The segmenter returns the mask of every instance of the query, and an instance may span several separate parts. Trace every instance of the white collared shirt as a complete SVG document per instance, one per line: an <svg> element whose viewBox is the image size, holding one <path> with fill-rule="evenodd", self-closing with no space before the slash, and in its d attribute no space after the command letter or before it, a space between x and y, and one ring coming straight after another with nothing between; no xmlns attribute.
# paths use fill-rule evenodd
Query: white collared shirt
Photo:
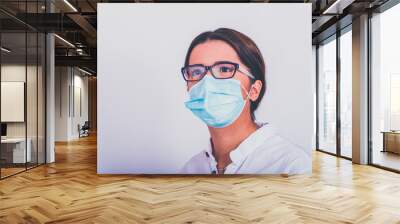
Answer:
<svg viewBox="0 0 400 224"><path fill-rule="evenodd" d="M311 155L307 154L302 148L292 143L275 133L269 124L262 124L259 128L242 142L237 148L230 152L230 159L233 162L226 167L224 174L305 174L311 173ZM180 173L187 174L217 174L217 163L213 155L210 141L207 148L194 156L185 164Z"/></svg>

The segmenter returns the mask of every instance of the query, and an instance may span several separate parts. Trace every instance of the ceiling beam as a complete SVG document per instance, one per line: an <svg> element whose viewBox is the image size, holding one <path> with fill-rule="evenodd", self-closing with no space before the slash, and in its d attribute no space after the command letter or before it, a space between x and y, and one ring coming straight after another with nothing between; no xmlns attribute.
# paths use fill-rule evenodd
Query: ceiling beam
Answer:
<svg viewBox="0 0 400 224"><path fill-rule="evenodd" d="M97 61L95 57L87 56L55 56L55 65L58 66L78 66L87 67L94 71L96 71L97 63Z"/></svg>

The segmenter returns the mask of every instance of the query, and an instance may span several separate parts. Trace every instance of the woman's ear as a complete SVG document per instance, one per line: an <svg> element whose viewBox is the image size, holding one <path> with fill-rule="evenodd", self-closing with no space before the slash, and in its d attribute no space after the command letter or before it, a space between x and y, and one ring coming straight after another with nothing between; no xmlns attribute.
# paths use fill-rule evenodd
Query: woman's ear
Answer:
<svg viewBox="0 0 400 224"><path fill-rule="evenodd" d="M260 80L256 80L251 86L249 97L250 100L252 101L256 101L258 98L260 94L262 87L262 82Z"/></svg>

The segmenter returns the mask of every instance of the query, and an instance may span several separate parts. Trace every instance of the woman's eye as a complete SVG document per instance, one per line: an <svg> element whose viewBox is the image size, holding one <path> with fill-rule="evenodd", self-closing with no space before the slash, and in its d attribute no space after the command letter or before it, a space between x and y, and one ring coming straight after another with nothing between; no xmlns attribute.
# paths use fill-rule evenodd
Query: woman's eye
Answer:
<svg viewBox="0 0 400 224"><path fill-rule="evenodd" d="M232 68L228 67L220 67L220 72L231 72L232 70Z"/></svg>
<svg viewBox="0 0 400 224"><path fill-rule="evenodd" d="M197 76L202 74L201 70L193 70L192 72L192 76Z"/></svg>

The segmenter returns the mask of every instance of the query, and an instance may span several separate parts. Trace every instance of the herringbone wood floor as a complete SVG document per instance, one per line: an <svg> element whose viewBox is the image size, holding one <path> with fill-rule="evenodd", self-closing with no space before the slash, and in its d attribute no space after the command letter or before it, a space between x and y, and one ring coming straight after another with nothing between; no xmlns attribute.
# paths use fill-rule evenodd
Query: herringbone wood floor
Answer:
<svg viewBox="0 0 400 224"><path fill-rule="evenodd" d="M400 175L368 166L351 165L351 162L318 152L314 153L313 174L309 176L248 176L210 177L191 176L187 177L177 176L142 176L120 175L101 176L96 174L96 139L91 137L66 144L56 144L56 163L40 167L4 180L0 181L0 223L173 223L382 223L400 223Z"/></svg>

